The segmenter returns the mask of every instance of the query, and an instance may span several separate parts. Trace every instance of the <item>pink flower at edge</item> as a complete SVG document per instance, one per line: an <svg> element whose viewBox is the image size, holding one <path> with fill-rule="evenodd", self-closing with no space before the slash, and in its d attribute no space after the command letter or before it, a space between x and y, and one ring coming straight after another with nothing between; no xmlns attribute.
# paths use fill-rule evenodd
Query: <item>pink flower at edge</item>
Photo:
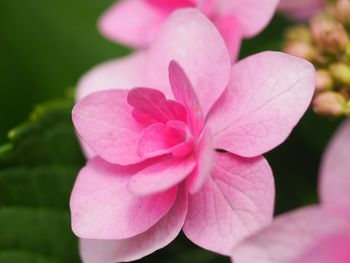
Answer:
<svg viewBox="0 0 350 263"><path fill-rule="evenodd" d="M216 26L222 35L225 41L233 60L236 60L239 51L242 38L249 38L254 36L264 29L272 17L279 0L176 0L121 0L111 6L101 18L99 24L100 31L107 37L115 41L138 48L147 47L153 40L162 24L166 21L167 17L176 9L188 7L196 7L209 17Z"/></svg>
<svg viewBox="0 0 350 263"><path fill-rule="evenodd" d="M265 52L250 57L232 66L225 43L215 26L201 13L192 8L175 11L164 24L154 42L147 51L140 51L126 58L109 62L98 66L83 77L78 88L78 101L73 111L73 121L82 143L90 149L90 160L79 174L71 196L72 227L76 235L81 238L81 253L84 262L115 262L136 260L169 244L182 229L187 237L199 246L224 255L230 255L233 246L243 238L269 223L272 218L274 199L274 185L271 169L262 155L284 141L308 107L314 91L314 67L304 60L278 52Z"/></svg>
<svg viewBox="0 0 350 263"><path fill-rule="evenodd" d="M235 248L232 255L235 263L249 263L253 262L266 263L346 263L350 262L350 155L350 120L346 120L338 130L329 145L323 158L321 169L319 188L319 193L322 204L302 208L277 217L273 223L259 232L248 238Z"/></svg>
<svg viewBox="0 0 350 263"><path fill-rule="evenodd" d="M327 1L323 0L281 0L278 6L278 10L294 20L305 21L306 21L323 9Z"/></svg>

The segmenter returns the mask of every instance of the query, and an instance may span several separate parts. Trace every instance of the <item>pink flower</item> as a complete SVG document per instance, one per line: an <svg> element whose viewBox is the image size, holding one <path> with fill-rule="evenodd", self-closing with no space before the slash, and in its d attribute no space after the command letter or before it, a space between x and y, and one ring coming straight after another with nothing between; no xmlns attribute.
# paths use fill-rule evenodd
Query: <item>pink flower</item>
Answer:
<svg viewBox="0 0 350 263"><path fill-rule="evenodd" d="M270 263L346 263L350 262L350 156L350 122L348 119L339 129L327 149L322 162L320 179L319 192L321 204L300 209L278 217L271 225L246 240L236 247L233 253L234 263L249 263L253 262Z"/></svg>
<svg viewBox="0 0 350 263"><path fill-rule="evenodd" d="M162 24L173 11L179 8L190 7L196 7L208 16L217 27L222 35L234 60L238 54L242 38L249 38L259 33L268 23L272 17L277 6L278 0L173 0L122 0L114 4L102 17L99 23L100 31L109 38L115 41L124 43L131 46L139 48L148 46L153 40Z"/></svg>
<svg viewBox="0 0 350 263"><path fill-rule="evenodd" d="M182 229L187 237L199 246L224 255L229 255L234 245L244 237L269 223L272 217L274 197L274 185L271 169L262 155L285 140L310 103L314 89L314 69L311 64L301 59L277 52L265 52L248 58L233 66L224 42L216 28L207 18L195 9L185 9L174 12L162 28L153 45L146 51L141 51L127 58L110 62L97 67L85 76L79 86L79 100L73 111L73 121L80 139L89 146L90 160L80 173L75 184L71 198L72 226L75 233L81 238L81 252L84 262L110 262L135 260L165 246L173 240Z"/></svg>
<svg viewBox="0 0 350 263"><path fill-rule="evenodd" d="M326 0L281 0L279 6L278 5L278 10L284 13L291 18L296 20L300 20L302 21L310 19L313 15L317 14L325 5Z"/></svg>

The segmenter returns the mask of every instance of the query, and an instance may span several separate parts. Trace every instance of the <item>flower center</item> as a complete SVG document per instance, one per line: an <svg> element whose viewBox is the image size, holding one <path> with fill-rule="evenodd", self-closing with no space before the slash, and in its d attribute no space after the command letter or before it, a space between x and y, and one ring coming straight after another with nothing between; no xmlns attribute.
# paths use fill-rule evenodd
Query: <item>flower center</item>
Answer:
<svg viewBox="0 0 350 263"><path fill-rule="evenodd" d="M128 102L133 108L133 112L132 112L134 119L144 127L145 127L140 136L137 147L137 151L140 156L144 158L148 158L169 153L176 157L182 157L191 153L195 145L196 138L194 138L193 133L190 129L187 123L187 111L183 105L175 101L166 99L163 93L157 90L148 88L135 88L130 91L128 95Z"/></svg>

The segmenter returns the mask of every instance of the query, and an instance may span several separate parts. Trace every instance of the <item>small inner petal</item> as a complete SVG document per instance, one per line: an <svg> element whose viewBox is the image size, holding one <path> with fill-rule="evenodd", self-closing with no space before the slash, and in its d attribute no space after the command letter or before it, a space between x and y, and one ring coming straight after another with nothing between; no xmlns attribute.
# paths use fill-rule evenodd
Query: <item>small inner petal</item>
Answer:
<svg viewBox="0 0 350 263"><path fill-rule="evenodd" d="M173 156L178 157L183 157L187 155L192 152L195 146L195 140L189 128L183 123L176 121L169 121L167 124L171 127L175 128L179 130L183 130L185 134L185 137L183 141L175 146L173 148L172 152Z"/></svg>
<svg viewBox="0 0 350 263"><path fill-rule="evenodd" d="M204 120L201 108L198 100L194 90L189 80L181 66L174 61L171 61L169 65L169 79L174 96L178 102L182 103L187 110L188 114L188 118L187 122L193 133L197 138L200 134L204 126Z"/></svg>
<svg viewBox="0 0 350 263"><path fill-rule="evenodd" d="M140 137L137 148L138 154L142 157L148 158L176 151L175 156L184 156L188 154L192 149L193 144L191 141L192 136L189 131L188 127L183 122L177 121L170 121L165 124L159 122L151 125L144 130Z"/></svg>
<svg viewBox="0 0 350 263"><path fill-rule="evenodd" d="M165 123L171 120L178 120L186 123L187 116L187 112L184 106L177 102L172 100L167 100L162 92L155 89L147 88L135 88L129 91L127 99L128 100L128 104L134 107L133 112L133 116L136 121L143 124L147 126L154 123L158 122Z"/></svg>

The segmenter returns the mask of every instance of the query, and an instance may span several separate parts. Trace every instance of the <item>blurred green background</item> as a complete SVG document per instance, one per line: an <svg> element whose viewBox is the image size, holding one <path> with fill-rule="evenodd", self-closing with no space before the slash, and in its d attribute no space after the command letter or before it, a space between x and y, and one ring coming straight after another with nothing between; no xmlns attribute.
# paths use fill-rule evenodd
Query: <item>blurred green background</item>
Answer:
<svg viewBox="0 0 350 263"><path fill-rule="evenodd" d="M96 30L96 20L106 7L111 4L113 0L28 0L22 1L0 0L0 106L0 141L4 141L6 132L21 121L25 120L29 112L34 104L63 95L65 89L76 84L78 77L94 65L107 59L122 55L127 53L127 49L105 40Z"/></svg>
<svg viewBox="0 0 350 263"><path fill-rule="evenodd" d="M80 76L93 66L108 59L127 54L130 50L105 39L97 32L96 25L97 17L114 1L110 0L30 0L22 1L0 0L0 146L0 177L0 263L23 262L79 262L77 243L70 229L68 203L70 191L77 172L84 162L75 138L70 118L70 112L73 102L72 98L65 98L68 89L75 86ZM276 214L307 204L317 202L316 187L319 163L323 149L339 121L325 119L308 112L286 143L267 155L275 174L277 191ZM205 251L194 246L181 235L170 246L139 262L229 262L228 259ZM282 45L282 33L290 23L278 15L266 30L256 38L244 42L241 57L263 50L279 50ZM38 107L27 120L35 105L54 100ZM15 127L8 137L7 132Z"/></svg>

